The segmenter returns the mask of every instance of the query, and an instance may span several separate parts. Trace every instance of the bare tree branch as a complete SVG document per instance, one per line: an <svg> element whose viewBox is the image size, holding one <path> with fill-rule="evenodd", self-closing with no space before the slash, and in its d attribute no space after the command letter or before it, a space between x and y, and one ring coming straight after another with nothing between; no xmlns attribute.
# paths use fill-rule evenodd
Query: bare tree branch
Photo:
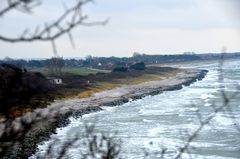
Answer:
<svg viewBox="0 0 240 159"><path fill-rule="evenodd" d="M45 23L44 27L36 27L33 32L27 29L26 29L22 32L20 36L14 37L10 37L6 35L1 35L0 33L0 41L12 43L29 42L42 41L51 42L55 56L57 55L57 51L55 43L55 40L60 37L66 34L67 34L70 40L71 45L74 47L74 41L71 32L73 29L81 25L84 26L88 26L105 25L108 21L108 19L107 19L103 21L87 22L88 16L83 14L82 11L82 7L90 2L92 2L92 0L77 0L76 4L75 5L68 9L65 5L65 9L64 13L59 16L54 22L50 23ZM37 2L37 0L17 0L13 1L11 0L7 0L8 4L8 6L2 10L0 10L0 17L14 9L20 9L25 12L30 12L33 8L32 4Z"/></svg>
<svg viewBox="0 0 240 159"><path fill-rule="evenodd" d="M185 144L181 147L180 147L178 152L174 159L178 159L182 158L182 154L186 151L189 155L190 154L189 149L191 142L195 139L196 139L199 134L203 128L207 125L209 125L213 118L215 118L218 113L223 112L227 109L227 113L230 114L232 120L234 125L239 132L240 132L240 128L235 116L232 112L233 112L231 108L230 102L237 97L238 94L239 96L240 91L239 87L237 87L237 91L232 94L231 96L227 96L226 91L225 91L223 86L221 84L220 88L221 98L222 96L223 101L222 105L217 107L214 103L211 105L213 109L213 113L212 113L203 120L202 116L197 110L197 116L199 120L200 124L198 128L189 136ZM224 56L225 51L226 53L226 49L225 46L222 50L221 58L219 62L218 71L218 79L220 83L223 84L224 80L223 70Z"/></svg>
<svg viewBox="0 0 240 159"><path fill-rule="evenodd" d="M71 8L67 10L57 19L52 23L49 25L47 25L39 31L39 28L36 28L36 30L32 37L25 30L23 33L20 37L11 38L6 36L0 35L0 40L2 41L14 43L19 42L24 42L43 41L51 41L56 39L64 34L69 33L71 30L79 25L89 26L100 25L105 25L108 21L109 20L94 22L83 22L88 18L87 16L83 16L79 11L81 7L89 2L91 2L91 0L87 0L83 1L78 1L76 5L75 5ZM72 18L71 22L67 22L67 21L71 16ZM55 31L55 33L48 35L52 32Z"/></svg>
<svg viewBox="0 0 240 159"><path fill-rule="evenodd" d="M23 11L21 12L31 13L31 10L35 7L39 5L40 5L40 1L38 0L6 0L7 6L4 8L0 10L0 17L2 17L9 12L15 9L18 10Z"/></svg>
<svg viewBox="0 0 240 159"><path fill-rule="evenodd" d="M179 159L181 158L183 153L187 151L188 151L188 149L191 143L198 135L203 128L210 123L213 118L217 116L216 115L220 112L223 111L226 106L227 108L227 105L222 105L224 106L221 106L216 109L215 110L212 114L209 115L206 119L202 121L199 127L194 131L192 135L190 135L186 142L184 146L180 147L179 150L178 154L173 158L175 159Z"/></svg>

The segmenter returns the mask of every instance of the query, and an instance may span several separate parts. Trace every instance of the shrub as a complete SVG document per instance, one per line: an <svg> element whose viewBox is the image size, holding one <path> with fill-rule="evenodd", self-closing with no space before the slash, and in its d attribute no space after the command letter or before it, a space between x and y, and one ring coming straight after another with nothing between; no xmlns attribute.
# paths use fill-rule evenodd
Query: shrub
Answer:
<svg viewBox="0 0 240 159"><path fill-rule="evenodd" d="M9 115L9 111L12 107L24 104L29 104L31 98L35 96L36 95L43 94L48 92L54 88L45 77L45 76L40 73L32 73L24 71L21 69L13 65L7 64L3 64L1 65L0 66L0 102L1 104L0 113L4 115Z"/></svg>
<svg viewBox="0 0 240 159"><path fill-rule="evenodd" d="M131 65L130 64L130 69L137 70L145 70L146 67L144 62L138 62L136 63L135 63Z"/></svg>
<svg viewBox="0 0 240 159"><path fill-rule="evenodd" d="M120 66L122 67L116 67L111 71L114 72L127 72L128 70L128 68L126 67Z"/></svg>

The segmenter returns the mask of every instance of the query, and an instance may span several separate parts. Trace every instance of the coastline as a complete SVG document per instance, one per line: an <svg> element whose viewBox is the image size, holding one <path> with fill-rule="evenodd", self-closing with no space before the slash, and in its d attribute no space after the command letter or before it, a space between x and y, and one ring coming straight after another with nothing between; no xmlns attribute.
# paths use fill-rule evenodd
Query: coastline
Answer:
<svg viewBox="0 0 240 159"><path fill-rule="evenodd" d="M39 113L46 117L47 116L49 120L40 121L35 124L34 129L27 134L22 144L18 146L14 152L11 152L11 157L16 159L16 156L21 156L21 158L27 158L33 154L36 150L39 143L48 139L52 133L54 133L57 128L66 126L69 122L69 116L77 117L81 117L83 115L102 110L100 106L114 106L126 103L130 100L140 99L146 96L159 94L165 91L171 91L180 89L184 86L188 86L193 83L204 78L208 71L204 70L192 70L186 70L177 74L176 76L155 81L146 82L134 85L123 85L119 87L113 89L100 92L94 94L90 97L79 99L74 99L62 100L56 101L46 108L36 110L35 113L26 113L25 116L32 119Z"/></svg>

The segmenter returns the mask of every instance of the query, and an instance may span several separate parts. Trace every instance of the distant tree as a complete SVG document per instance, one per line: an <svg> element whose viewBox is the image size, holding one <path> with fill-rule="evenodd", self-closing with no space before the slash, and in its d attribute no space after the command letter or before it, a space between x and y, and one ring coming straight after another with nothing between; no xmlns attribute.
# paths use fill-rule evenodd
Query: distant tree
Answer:
<svg viewBox="0 0 240 159"><path fill-rule="evenodd" d="M93 61L93 57L91 55L87 55L85 58L84 65L89 66L91 66Z"/></svg>
<svg viewBox="0 0 240 159"><path fill-rule="evenodd" d="M7 56L2 60L5 62L9 62L13 61L13 59Z"/></svg>
<svg viewBox="0 0 240 159"><path fill-rule="evenodd" d="M51 59L47 59L45 62L45 66L47 67L49 72L53 74L54 70L53 72L52 61Z"/></svg>
<svg viewBox="0 0 240 159"><path fill-rule="evenodd" d="M64 59L62 58L57 58L57 66L59 74L62 75L62 69L65 65Z"/></svg>
<svg viewBox="0 0 240 159"><path fill-rule="evenodd" d="M112 72L127 72L128 70L128 68L126 67L119 66L114 68L113 68Z"/></svg>
<svg viewBox="0 0 240 159"><path fill-rule="evenodd" d="M46 65L49 70L50 73L53 74L58 75L62 75L62 68L64 67L65 63L63 58L57 57L53 57L50 59L46 60Z"/></svg>
<svg viewBox="0 0 240 159"><path fill-rule="evenodd" d="M142 55L140 53L136 52L134 52L132 56L133 57L140 57Z"/></svg>
<svg viewBox="0 0 240 159"><path fill-rule="evenodd" d="M31 60L29 61L28 62L28 67L34 67L32 68L37 67L44 67L44 63L40 60Z"/></svg>
<svg viewBox="0 0 240 159"><path fill-rule="evenodd" d="M27 61L20 59L21 60L16 60L15 65L18 67L23 69L27 67Z"/></svg>

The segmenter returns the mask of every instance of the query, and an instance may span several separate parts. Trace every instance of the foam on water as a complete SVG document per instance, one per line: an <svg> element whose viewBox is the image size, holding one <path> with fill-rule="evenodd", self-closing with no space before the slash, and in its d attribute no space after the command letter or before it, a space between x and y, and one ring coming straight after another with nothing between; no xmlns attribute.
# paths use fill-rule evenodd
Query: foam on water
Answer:
<svg viewBox="0 0 240 159"><path fill-rule="evenodd" d="M226 117L221 114L217 114L215 118L213 119L214 125L221 126L225 126L223 127L228 126L233 126L234 124L231 117Z"/></svg>
<svg viewBox="0 0 240 159"><path fill-rule="evenodd" d="M106 106L102 107L103 110L108 111L112 111L112 112L118 107L107 107Z"/></svg>
<svg viewBox="0 0 240 159"><path fill-rule="evenodd" d="M211 106L213 104L211 103L205 103L204 106L207 107Z"/></svg>
<svg viewBox="0 0 240 159"><path fill-rule="evenodd" d="M201 99L203 99L206 100L204 99L214 98L214 95L210 94L202 94L201 97Z"/></svg>
<svg viewBox="0 0 240 159"><path fill-rule="evenodd" d="M151 120L143 119L143 122L147 122L150 123L154 121L152 120Z"/></svg>
<svg viewBox="0 0 240 159"><path fill-rule="evenodd" d="M208 74L204 79L184 88L180 90L164 92L161 94L154 96L148 96L142 99L128 102L128 103L114 107L103 107L103 111L98 112L85 115L80 119L70 118L71 123L66 127L58 129L56 134L52 135L50 140L39 146L40 150L38 153L44 152L50 143L56 138L67 141L69 130L71 133L78 132L83 132L84 124L87 123L95 123L96 131L113 133L117 132L116 137L122 139L122 146L123 158L141 159L144 155L143 149L147 148L153 151L158 151L161 146L168 148L168 155L172 157L179 147L184 144L188 136L196 130L199 126L199 120L196 114L196 110L201 113L203 118L209 116L213 111L211 105L214 101L218 101L216 104L219 104L219 87L222 83L218 82L218 64L199 65L194 66L196 68L204 68L209 70ZM239 158L239 153L232 150L240 149L240 142L232 142L239 138L230 116L224 112L219 114L211 121L211 125L204 127L197 138L190 144L197 148L193 150L193 158L200 159L206 158L227 159L234 159ZM230 91L233 83L236 83L236 79L240 79L240 74L230 75L225 85L230 86L225 88ZM232 103L236 120L240 122L240 110L239 99ZM227 69L231 69L232 65L236 68L240 68L239 63L232 63L226 64ZM79 158L76 151L73 149L71 154L71 158ZM183 154L183 158L185 159L189 158L188 154ZM193 66L185 66L185 68ZM149 144L151 142L154 144Z"/></svg>

